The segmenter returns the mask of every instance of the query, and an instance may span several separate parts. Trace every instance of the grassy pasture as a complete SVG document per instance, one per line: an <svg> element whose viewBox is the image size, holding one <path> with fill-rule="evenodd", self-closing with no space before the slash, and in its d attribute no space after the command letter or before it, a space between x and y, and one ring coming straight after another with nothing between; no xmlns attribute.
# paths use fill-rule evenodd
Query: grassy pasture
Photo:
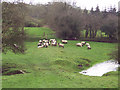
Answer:
<svg viewBox="0 0 120 90"><path fill-rule="evenodd" d="M49 34L56 33L50 29L48 28L44 28L44 27L38 28L38 27L25 27L26 33L28 33L28 34L30 37L33 37L33 38L41 38L41 36L43 36L44 33L45 33L45 35L47 35L47 38L55 38L55 36ZM46 37L43 37L43 38L46 38ZM47 34L48 34L48 35Z"/></svg>
<svg viewBox="0 0 120 90"><path fill-rule="evenodd" d="M24 70L27 72L24 74L9 75L4 75L2 78L2 84L3 88L117 88L118 86L118 72L112 72L112 74L106 76L106 75L100 77L90 76L86 76L78 73L81 71L88 68L97 63L103 62L104 61L109 60L110 56L107 55L112 52L117 44L113 43L92 42L86 41L91 44L92 49L88 51L87 47L79 47L75 46L76 43L81 41L74 41L70 40L69 39L68 44L65 44L65 48L51 46L47 48L39 48L38 50L37 46L38 40L33 41L35 42L27 41L25 43L27 50L25 54L26 55L19 54L15 54L10 51L6 54L2 54L3 60L3 64L6 68L7 70L9 67L9 72L13 71L14 69L19 70ZM43 32L48 33L54 33L53 31L47 28L39 28L35 27L35 28L26 27L26 32L32 37L39 37L39 35L43 35ZM82 68L78 67L79 64L82 64L83 66ZM58 42L60 42L60 39L57 39ZM90 64L87 67L86 64ZM53 36L50 37L53 38Z"/></svg>

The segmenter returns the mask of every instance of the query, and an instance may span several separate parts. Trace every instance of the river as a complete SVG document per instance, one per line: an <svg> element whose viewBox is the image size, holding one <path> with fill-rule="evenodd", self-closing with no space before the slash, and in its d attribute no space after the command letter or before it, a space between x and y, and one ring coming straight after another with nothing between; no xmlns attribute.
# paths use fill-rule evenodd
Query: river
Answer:
<svg viewBox="0 0 120 90"><path fill-rule="evenodd" d="M84 70L78 73L80 73L85 75L94 76L100 76L104 75L104 74L112 71L116 71L117 70L119 65L118 64L118 63L113 60L108 60L110 61L107 61L97 64L86 70Z"/></svg>

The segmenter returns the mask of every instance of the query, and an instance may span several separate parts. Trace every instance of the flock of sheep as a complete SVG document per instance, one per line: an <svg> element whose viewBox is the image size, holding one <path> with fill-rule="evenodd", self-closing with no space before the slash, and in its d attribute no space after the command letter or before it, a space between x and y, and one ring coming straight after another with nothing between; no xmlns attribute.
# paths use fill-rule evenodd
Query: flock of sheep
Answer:
<svg viewBox="0 0 120 90"><path fill-rule="evenodd" d="M64 44L67 44L69 42L66 40L61 40L62 43L57 43L57 40L56 39L52 39L46 40L48 39L42 39L44 40L39 40L38 47L39 48L41 48L46 47L46 48L51 45L52 46L57 46L58 44L59 47L63 47L64 49ZM83 47L81 46L86 45L88 49L92 49L91 48L90 44L83 41L80 43L76 43L76 47L77 46Z"/></svg>
<svg viewBox="0 0 120 90"><path fill-rule="evenodd" d="M77 46L83 47L81 46L86 45L88 49L92 49L91 48L90 44L83 41L80 43L76 43L76 47Z"/></svg>
<svg viewBox="0 0 120 90"><path fill-rule="evenodd" d="M39 40L38 47L39 48L41 48L46 47L46 48L51 45L52 46L57 46L58 44L59 47L63 47L64 49L64 44L61 44L64 43L67 44L67 40L63 40L62 39L62 43L58 43L57 44L57 40L55 39L44 40L46 39L43 40Z"/></svg>

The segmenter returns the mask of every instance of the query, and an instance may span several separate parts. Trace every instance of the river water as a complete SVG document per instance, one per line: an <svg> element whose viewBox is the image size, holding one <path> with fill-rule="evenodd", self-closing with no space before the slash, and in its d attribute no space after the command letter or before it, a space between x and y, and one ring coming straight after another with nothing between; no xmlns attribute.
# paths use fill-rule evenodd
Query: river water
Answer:
<svg viewBox="0 0 120 90"><path fill-rule="evenodd" d="M117 64L118 63L113 60L108 60L110 61L107 61L97 64L86 70L84 70L78 73L80 73L85 75L94 76L101 76L106 73L112 71L116 71L117 70L119 65Z"/></svg>

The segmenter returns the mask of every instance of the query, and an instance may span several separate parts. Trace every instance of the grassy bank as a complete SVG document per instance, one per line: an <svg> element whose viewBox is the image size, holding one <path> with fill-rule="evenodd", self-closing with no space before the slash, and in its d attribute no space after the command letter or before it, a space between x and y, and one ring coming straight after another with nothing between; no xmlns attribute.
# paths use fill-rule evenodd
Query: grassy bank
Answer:
<svg viewBox="0 0 120 90"><path fill-rule="evenodd" d="M25 54L24 55L20 54L15 54L9 51L7 54L3 54L3 64L5 68L5 69L9 69L8 72L10 72L16 70L22 70L27 72L25 74L7 75L3 75L2 80L3 78L3 85L2 83L3 88L117 88L118 86L118 75L116 74L105 76L100 77L86 76L78 73L81 71L88 68L97 63L103 62L104 61L109 60L110 56L107 55L112 52L117 44L110 43L94 42L89 42L92 48L91 50L88 50L87 47L78 47L74 44L81 41L75 41L69 40L67 45L66 43L65 48L51 46L47 48L39 48L38 50L37 46L38 40L33 40L35 41L26 41L25 43L27 50ZM43 31L47 34L51 33L55 33L53 31L47 28L39 28L35 27L37 28L25 28L27 33L32 37L39 37L39 35L43 35ZM78 67L78 65L83 65L83 67ZM58 43L59 42L61 40L57 39Z"/></svg>

